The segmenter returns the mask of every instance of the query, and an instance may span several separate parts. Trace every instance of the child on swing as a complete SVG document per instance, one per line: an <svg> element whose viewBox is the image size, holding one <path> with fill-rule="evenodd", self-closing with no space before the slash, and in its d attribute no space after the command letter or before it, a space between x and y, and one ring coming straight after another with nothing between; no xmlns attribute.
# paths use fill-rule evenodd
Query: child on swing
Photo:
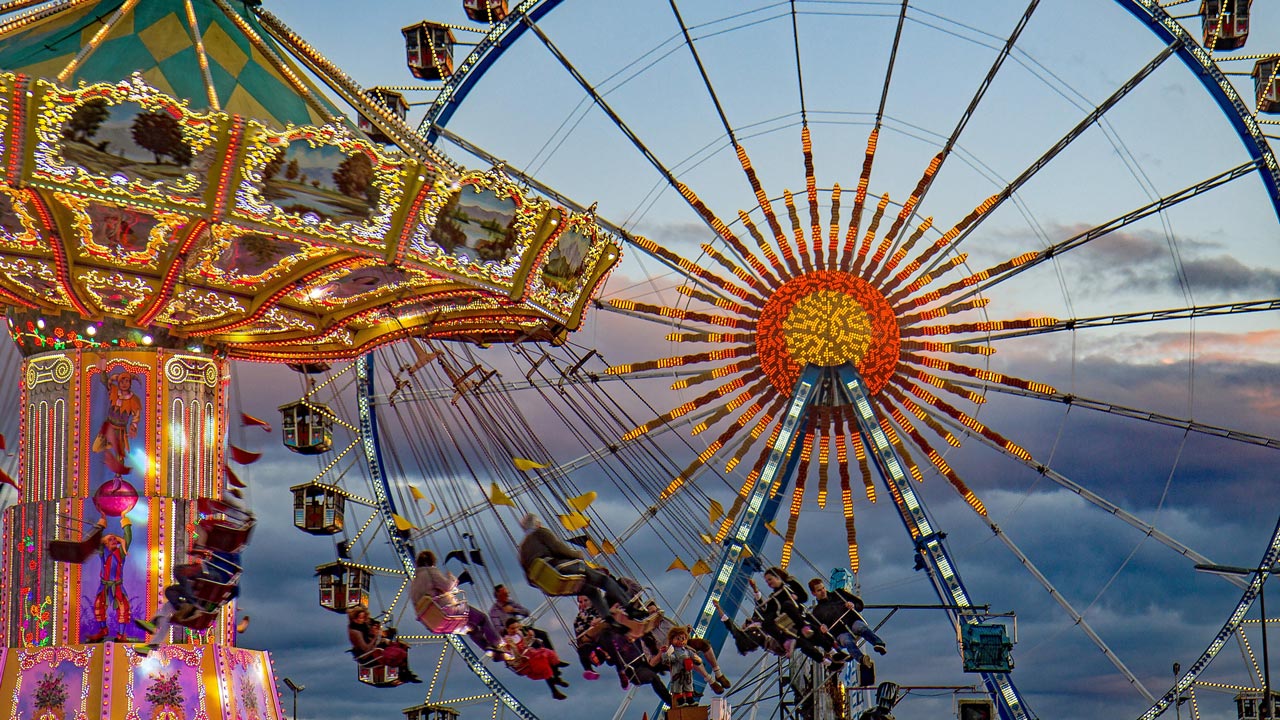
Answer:
<svg viewBox="0 0 1280 720"><path fill-rule="evenodd" d="M672 699L672 707L695 705L693 674L695 668L708 684L716 682L703 666L702 660L697 652L688 647L690 629L686 626L674 626L668 631L667 646L661 655L662 662L670 669L671 677L667 687Z"/></svg>

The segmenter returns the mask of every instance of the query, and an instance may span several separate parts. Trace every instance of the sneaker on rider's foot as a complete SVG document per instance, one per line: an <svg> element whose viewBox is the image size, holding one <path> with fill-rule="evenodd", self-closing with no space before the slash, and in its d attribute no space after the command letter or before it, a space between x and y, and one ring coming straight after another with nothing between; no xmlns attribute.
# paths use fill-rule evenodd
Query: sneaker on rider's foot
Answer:
<svg viewBox="0 0 1280 720"><path fill-rule="evenodd" d="M598 680L601 676L599 674L591 670L583 671L583 678L590 681Z"/></svg>
<svg viewBox="0 0 1280 720"><path fill-rule="evenodd" d="M552 690L552 697L557 700L565 700L568 696L566 695L557 688Z"/></svg>
<svg viewBox="0 0 1280 720"><path fill-rule="evenodd" d="M878 653L882 655L887 654L887 647L883 644L876 644L873 649Z"/></svg>
<svg viewBox="0 0 1280 720"><path fill-rule="evenodd" d="M716 695L721 695L724 691L724 686L718 682L714 681L709 684L710 687Z"/></svg>
<svg viewBox="0 0 1280 720"><path fill-rule="evenodd" d="M717 670L714 677L715 677L716 682L722 686L726 689L730 689L732 687L731 683L727 677L721 672Z"/></svg>

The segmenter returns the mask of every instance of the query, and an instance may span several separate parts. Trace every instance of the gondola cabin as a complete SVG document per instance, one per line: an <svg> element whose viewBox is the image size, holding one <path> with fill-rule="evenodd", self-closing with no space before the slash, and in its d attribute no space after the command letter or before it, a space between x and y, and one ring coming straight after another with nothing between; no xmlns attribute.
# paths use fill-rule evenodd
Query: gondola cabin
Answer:
<svg viewBox="0 0 1280 720"><path fill-rule="evenodd" d="M1264 701L1265 695L1263 691L1257 690L1250 690L1237 694L1234 698L1237 706L1238 720L1269 720L1269 713ZM1280 711L1280 691L1272 690L1272 705Z"/></svg>
<svg viewBox="0 0 1280 720"><path fill-rule="evenodd" d="M360 682L378 687L393 687L401 684L399 677L399 668L383 665L374 665L369 667L363 666L359 667L358 678Z"/></svg>
<svg viewBox="0 0 1280 720"><path fill-rule="evenodd" d="M1280 113L1280 54L1257 61L1251 73L1254 79L1255 95L1257 99L1257 111L1263 113Z"/></svg>
<svg viewBox="0 0 1280 720"><path fill-rule="evenodd" d="M372 88L366 92L372 99L383 107L392 115L402 121L406 120L409 108L409 104L402 94L381 88ZM358 126L372 141L384 144L394 144L393 140L381 132L375 124L362 114L358 119Z"/></svg>
<svg viewBox="0 0 1280 720"><path fill-rule="evenodd" d="M408 708L404 708L403 711L406 720L457 720L460 716L459 712L455 709L447 706L428 704L420 704Z"/></svg>
<svg viewBox="0 0 1280 720"><path fill-rule="evenodd" d="M1203 41L1204 46L1213 50L1234 50L1244 46L1249 33L1249 16L1251 0L1203 0L1199 12L1202 17Z"/></svg>
<svg viewBox="0 0 1280 720"><path fill-rule="evenodd" d="M282 417L283 446L297 453L307 455L321 454L332 449L332 438L333 414L326 405L305 400L279 406Z"/></svg>
<svg viewBox="0 0 1280 720"><path fill-rule="evenodd" d="M319 577L319 600L322 607L337 613L345 613L348 607L355 605L368 605L369 599L370 574L364 569L352 566L340 560L316 567L316 573Z"/></svg>
<svg viewBox="0 0 1280 720"><path fill-rule="evenodd" d="M451 30L445 25L425 21L418 24L402 28L402 33L405 39L406 54L408 67L416 78L424 80L441 80L450 76L453 71L453 48L457 40Z"/></svg>
<svg viewBox="0 0 1280 720"><path fill-rule="evenodd" d="M463 7L469 19L475 22L492 23L501 21L508 14L507 0L464 0Z"/></svg>
<svg viewBox="0 0 1280 720"><path fill-rule="evenodd" d="M336 487L317 482L311 482L289 488L293 494L294 508L294 523L297 528L312 535L323 536L333 535L343 530L345 497L342 491Z"/></svg>

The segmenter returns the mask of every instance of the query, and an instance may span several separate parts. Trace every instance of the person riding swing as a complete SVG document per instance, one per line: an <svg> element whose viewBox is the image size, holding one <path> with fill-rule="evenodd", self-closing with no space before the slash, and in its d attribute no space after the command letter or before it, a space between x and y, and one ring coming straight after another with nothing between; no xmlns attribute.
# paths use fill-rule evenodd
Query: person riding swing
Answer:
<svg viewBox="0 0 1280 720"><path fill-rule="evenodd" d="M520 519L520 527L527 533L519 545L519 560L529 582L548 593L548 589L536 581L532 573L539 560L561 576L582 576L582 585L571 594L585 595L601 618L613 618L620 623L641 623L650 619L643 609L634 604L622 586L609 574L593 567L586 562L583 553L561 540L545 527L537 515L529 513ZM621 606L620 616L615 616L611 610L612 606Z"/></svg>

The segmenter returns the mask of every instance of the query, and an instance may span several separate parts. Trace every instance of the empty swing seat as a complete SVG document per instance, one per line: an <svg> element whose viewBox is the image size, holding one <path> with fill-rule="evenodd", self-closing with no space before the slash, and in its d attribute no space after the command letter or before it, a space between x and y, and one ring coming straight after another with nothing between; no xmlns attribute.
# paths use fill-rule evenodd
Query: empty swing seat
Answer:
<svg viewBox="0 0 1280 720"><path fill-rule="evenodd" d="M565 574L561 572L544 558L536 558L527 570L526 575L530 584L542 590L548 596L573 596L579 594L585 582L585 574Z"/></svg>
<svg viewBox="0 0 1280 720"><path fill-rule="evenodd" d="M82 563L100 547L104 529L100 526L95 526L94 530L80 541L70 540L51 540L48 544L48 551L51 558L56 561L77 564Z"/></svg>
<svg viewBox="0 0 1280 720"><path fill-rule="evenodd" d="M398 667L383 664L374 656L378 654L376 650L356 658L358 663L358 680L363 683L379 687L393 687L401 684Z"/></svg>
<svg viewBox="0 0 1280 720"><path fill-rule="evenodd" d="M431 633L446 634L460 634L466 631L469 617L469 610L464 593L458 589L454 591L435 596L423 596L417 603L416 611L419 620Z"/></svg>
<svg viewBox="0 0 1280 720"><path fill-rule="evenodd" d="M195 631L204 631L209 629L217 619L217 611L209 612L192 605L185 605L174 613L171 618L171 624L182 626Z"/></svg>
<svg viewBox="0 0 1280 720"><path fill-rule="evenodd" d="M215 518L204 518L198 523L195 542L193 546L197 549L228 553L236 553L243 549L248 542L255 524L254 520L239 524Z"/></svg>

